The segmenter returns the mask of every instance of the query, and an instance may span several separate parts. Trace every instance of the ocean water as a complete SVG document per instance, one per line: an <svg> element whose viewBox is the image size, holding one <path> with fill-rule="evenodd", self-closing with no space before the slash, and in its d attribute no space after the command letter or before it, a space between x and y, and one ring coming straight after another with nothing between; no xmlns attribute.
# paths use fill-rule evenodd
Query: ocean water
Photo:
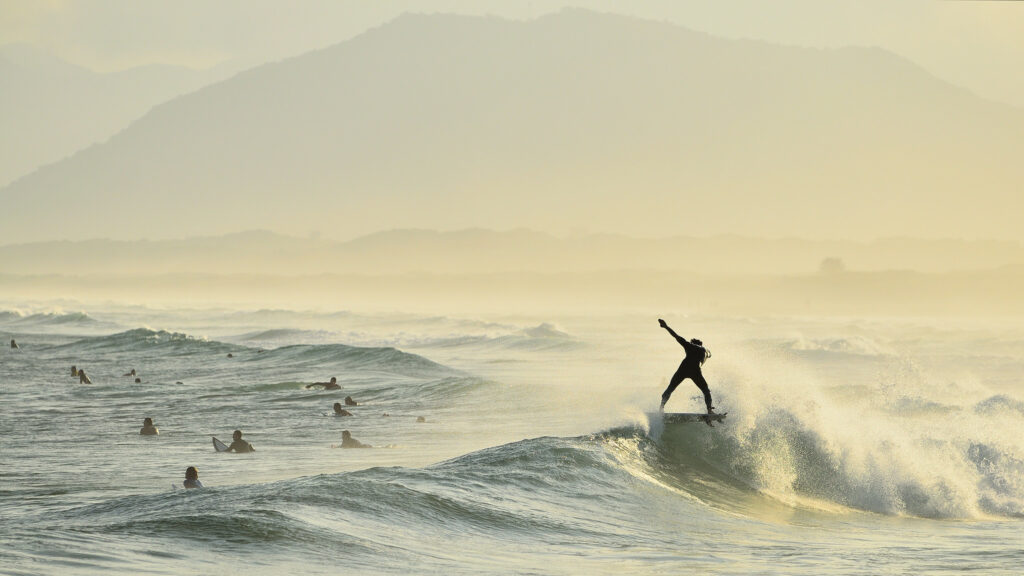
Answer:
<svg viewBox="0 0 1024 576"><path fill-rule="evenodd" d="M666 316L680 335L701 337L714 353L704 370L726 423L662 425L655 407L683 352L651 316L631 314L565 318L440 316L293 310L196 309L98 305L69 308L8 303L0 312L0 574L682 574L1020 574L1024 560L1024 326L1010 321L967 321ZM209 437L227 439L240 428L256 453L216 454ZM686 381L668 405L671 411L698 411L700 391ZM360 404L349 418L330 416L332 404L351 394ZM186 466L197 466L204 490L180 490ZM339 450L342 429L374 448ZM306 383L338 378L343 390L305 389ZM161 435L138 435L144 417L153 417ZM70 377L71 365L86 369L91 386ZM135 368L142 382L121 375Z"/></svg>

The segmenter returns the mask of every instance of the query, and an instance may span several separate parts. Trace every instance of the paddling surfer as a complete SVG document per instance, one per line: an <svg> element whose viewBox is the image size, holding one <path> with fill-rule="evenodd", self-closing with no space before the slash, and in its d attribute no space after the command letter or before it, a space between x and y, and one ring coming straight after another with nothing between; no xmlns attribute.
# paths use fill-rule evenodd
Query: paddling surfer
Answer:
<svg viewBox="0 0 1024 576"><path fill-rule="evenodd" d="M336 377L331 377L330 382L317 382L309 384L304 388L309 389L318 386L322 386L324 390L340 389L341 387L337 382Z"/></svg>
<svg viewBox="0 0 1024 576"><path fill-rule="evenodd" d="M663 319L659 319L659 325L670 333L685 350L686 355L673 376L668 386L663 393L660 408L663 412L665 406L673 392L684 379L690 378L703 393L708 415L714 414L714 408L710 391L707 383L702 374L701 367L710 354L699 339L694 338L688 341L675 333L666 323Z"/></svg>

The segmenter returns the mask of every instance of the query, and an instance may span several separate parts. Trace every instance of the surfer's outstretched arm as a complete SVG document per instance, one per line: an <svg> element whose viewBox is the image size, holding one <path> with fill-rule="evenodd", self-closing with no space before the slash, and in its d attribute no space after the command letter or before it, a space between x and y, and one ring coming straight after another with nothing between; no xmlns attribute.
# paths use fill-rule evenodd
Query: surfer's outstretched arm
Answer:
<svg viewBox="0 0 1024 576"><path fill-rule="evenodd" d="M677 340L680 344L685 346L684 342L687 341L674 332L667 324L663 319L659 319L659 325L668 331L671 336Z"/></svg>

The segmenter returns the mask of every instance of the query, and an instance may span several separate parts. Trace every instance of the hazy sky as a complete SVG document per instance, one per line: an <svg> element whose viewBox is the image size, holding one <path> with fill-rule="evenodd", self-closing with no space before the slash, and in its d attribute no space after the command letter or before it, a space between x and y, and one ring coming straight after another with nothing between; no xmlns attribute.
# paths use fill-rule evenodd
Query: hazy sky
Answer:
<svg viewBox="0 0 1024 576"><path fill-rule="evenodd" d="M293 4L271 0L183 0L164 2L129 0L0 0L0 44L29 42L68 60L103 72L155 62L205 68L229 60L249 64L278 59L342 41L407 11L497 15L510 18L529 18L572 6L668 21L721 36L753 38L806 46L868 45L884 47L919 63L937 76L970 89L980 95L1024 107L1024 1L826 1L820 0L679 2L675 0L585 0L481 1L477 0L385 1L304 0Z"/></svg>

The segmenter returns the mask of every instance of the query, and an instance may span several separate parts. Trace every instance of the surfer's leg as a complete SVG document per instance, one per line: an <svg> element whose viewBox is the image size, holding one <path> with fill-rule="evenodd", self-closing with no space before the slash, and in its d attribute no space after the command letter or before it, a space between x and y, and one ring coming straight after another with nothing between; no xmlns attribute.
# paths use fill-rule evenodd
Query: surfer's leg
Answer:
<svg viewBox="0 0 1024 576"><path fill-rule="evenodd" d="M672 394L681 382L685 379L686 375L682 369L678 369L673 376L668 386L665 390L662 395L661 408L663 409Z"/></svg>
<svg viewBox="0 0 1024 576"><path fill-rule="evenodd" d="M711 394L707 383L702 374L699 371L691 376L692 380L703 393L708 413L712 413L713 409Z"/></svg>

